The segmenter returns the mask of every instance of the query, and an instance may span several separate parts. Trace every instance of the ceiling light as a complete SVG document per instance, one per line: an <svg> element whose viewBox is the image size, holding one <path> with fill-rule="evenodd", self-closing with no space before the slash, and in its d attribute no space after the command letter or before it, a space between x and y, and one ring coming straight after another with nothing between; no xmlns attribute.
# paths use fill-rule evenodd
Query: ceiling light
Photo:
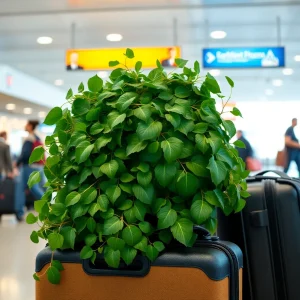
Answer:
<svg viewBox="0 0 300 300"><path fill-rule="evenodd" d="M274 94L274 91L271 89L266 89L265 91L265 95L270 96Z"/></svg>
<svg viewBox="0 0 300 300"><path fill-rule="evenodd" d="M216 39L224 39L227 35L228 34L224 31L212 31L210 34L211 38Z"/></svg>
<svg viewBox="0 0 300 300"><path fill-rule="evenodd" d="M109 73L106 71L100 71L96 74L101 78L103 79L106 78L107 78Z"/></svg>
<svg viewBox="0 0 300 300"><path fill-rule="evenodd" d="M296 55L294 58L295 61L300 62L300 55Z"/></svg>
<svg viewBox="0 0 300 300"><path fill-rule="evenodd" d="M108 34L106 37L107 40L113 42L117 42L122 40L123 38L121 34L113 33L112 34Z"/></svg>
<svg viewBox="0 0 300 300"><path fill-rule="evenodd" d="M37 39L37 43L42 44L50 44L54 41L53 40L51 37L43 36L44 37L40 37Z"/></svg>
<svg viewBox="0 0 300 300"><path fill-rule="evenodd" d="M283 85L283 81L280 79L276 79L272 81L273 86L279 87Z"/></svg>
<svg viewBox="0 0 300 300"><path fill-rule="evenodd" d="M30 108L24 108L23 111L24 114L31 114L32 113L32 109Z"/></svg>
<svg viewBox="0 0 300 300"><path fill-rule="evenodd" d="M61 79L57 79L54 81L54 85L58 86L62 86L64 83L65 82Z"/></svg>
<svg viewBox="0 0 300 300"><path fill-rule="evenodd" d="M42 111L41 110L38 114L39 117L41 118L45 118L46 116L46 112Z"/></svg>
<svg viewBox="0 0 300 300"><path fill-rule="evenodd" d="M14 110L16 107L16 105L12 103L8 103L7 105L6 103L6 109L9 110Z"/></svg>
<svg viewBox="0 0 300 300"><path fill-rule="evenodd" d="M295 71L291 68L286 68L282 70L282 73L285 75L292 75L294 72Z"/></svg>
<svg viewBox="0 0 300 300"><path fill-rule="evenodd" d="M216 77L220 75L221 71L218 69L213 69L208 72L211 74L211 75Z"/></svg>

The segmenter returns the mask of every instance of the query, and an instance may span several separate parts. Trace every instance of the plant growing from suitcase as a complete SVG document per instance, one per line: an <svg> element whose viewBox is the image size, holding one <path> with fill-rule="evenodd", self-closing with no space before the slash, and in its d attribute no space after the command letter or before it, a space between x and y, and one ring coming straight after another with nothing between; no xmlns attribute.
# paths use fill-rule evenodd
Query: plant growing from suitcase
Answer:
<svg viewBox="0 0 300 300"><path fill-rule="evenodd" d="M142 62L137 62L133 71L116 61L109 62L111 67L119 66L112 71L109 80L105 83L97 76L89 78L86 91L82 82L76 95L69 89L66 98L70 108L54 107L43 122L48 125L56 125L54 133L46 138L46 150L41 147L35 148L29 162L39 161L46 151L49 155L45 167L45 174L48 180L48 188L42 199L35 202L35 209L39 216L29 214L26 221L30 224L37 223L41 229L32 232L31 240L36 243L42 238L47 241L52 251L59 249L78 249L82 259L90 259L94 264L98 253L103 253L105 261L110 267L117 268L122 259L128 266L138 254L146 255L152 262L173 239L188 247L192 246L198 236L192 231L195 224L205 226L212 234L217 230L216 207L228 214L242 210L248 195L245 179L248 174L234 146L243 147L243 142L230 143L236 132L233 122L222 118L226 103L215 78L209 74L201 77L199 63L195 61L193 69L186 67L187 61L178 58L176 62L181 72L167 74L158 61L157 68L146 75L141 72ZM46 273L51 283L60 282L60 272L63 268L60 262L53 260ZM39 182L40 173L34 172L29 179L29 187ZM216 110L215 97L224 105L221 113ZM125 60L135 58L132 50L126 49ZM236 116L241 116L239 109L235 108L230 112ZM226 76L228 83L232 89L235 83ZM38 281L41 274L33 276Z"/></svg>

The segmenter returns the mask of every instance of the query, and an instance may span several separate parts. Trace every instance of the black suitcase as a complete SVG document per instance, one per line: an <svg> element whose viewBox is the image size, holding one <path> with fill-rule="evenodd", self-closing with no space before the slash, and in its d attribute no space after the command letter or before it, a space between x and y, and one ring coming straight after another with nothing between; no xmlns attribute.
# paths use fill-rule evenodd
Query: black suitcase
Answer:
<svg viewBox="0 0 300 300"><path fill-rule="evenodd" d="M219 214L219 228L218 233L221 238L229 240L240 246L243 251L245 259L243 296L243 300L300 300L299 288L300 278L300 212L299 208L300 198L300 181L297 179L292 179L282 172L274 171L266 171L260 173L255 176L248 179L248 190L251 195L247 200L247 203L242 213L227 217L223 215ZM269 172L275 173L281 177L262 176Z"/></svg>
<svg viewBox="0 0 300 300"><path fill-rule="evenodd" d="M13 180L8 178L7 178L3 180L0 180L0 218L2 214L14 214L16 213L15 208L15 184Z"/></svg>

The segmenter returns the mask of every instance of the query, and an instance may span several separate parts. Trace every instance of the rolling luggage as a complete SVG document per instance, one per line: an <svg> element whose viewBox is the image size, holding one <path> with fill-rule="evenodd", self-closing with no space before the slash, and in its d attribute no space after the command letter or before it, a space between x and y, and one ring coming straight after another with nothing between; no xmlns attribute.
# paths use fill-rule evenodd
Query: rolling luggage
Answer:
<svg viewBox="0 0 300 300"><path fill-rule="evenodd" d="M235 243L241 247L243 251L245 260L244 265L244 300L299 300L300 258L300 181L296 179L292 179L282 172L274 171L273 172L281 177L263 176L266 173L272 171L265 171L258 174L254 177L248 178L248 190L251 195L247 200L247 203L242 213L228 217L220 216L218 233L221 238L225 238Z"/></svg>
<svg viewBox="0 0 300 300"><path fill-rule="evenodd" d="M13 180L8 178L7 178L3 180L0 180L0 218L2 214L12 214L16 213L15 208L15 184Z"/></svg>
<svg viewBox="0 0 300 300"><path fill-rule="evenodd" d="M80 261L79 252L73 251L57 251L54 255L54 259L61 261L65 270L61 274L61 284L52 286L44 275L36 284L36 300L51 300L55 299L64 300L121 300L164 300L168 299L177 300L241 300L242 253L238 247L231 243L218 241L216 237L206 235L204 240L198 240L193 248L188 248L181 246L172 247L151 264L145 256L138 256L131 266L122 265L117 269L108 268L101 256L97 258L94 266L88 260ZM40 276L48 269L52 251L46 248L38 254L36 261L36 271Z"/></svg>

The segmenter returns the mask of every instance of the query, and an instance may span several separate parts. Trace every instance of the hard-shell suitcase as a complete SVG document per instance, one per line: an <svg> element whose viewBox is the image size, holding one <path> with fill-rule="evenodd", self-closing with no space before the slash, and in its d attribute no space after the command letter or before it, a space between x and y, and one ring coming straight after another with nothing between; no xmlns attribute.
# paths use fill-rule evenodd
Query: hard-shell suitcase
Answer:
<svg viewBox="0 0 300 300"><path fill-rule="evenodd" d="M0 216L3 214L14 214L15 212L15 184L13 180L8 178L7 178L3 180L0 180Z"/></svg>
<svg viewBox="0 0 300 300"><path fill-rule="evenodd" d="M242 253L236 245L228 242L220 242L216 238L212 239L207 236L205 240L197 241L193 248L177 247L170 249L156 259L155 263L151 263L144 256L138 256L130 267L121 265L119 269L112 269L107 267L101 257L97 258L94 266L88 260L80 261L79 252L73 251L56 251L54 259L61 261L65 270L62 271L61 284L52 286L44 275L36 284L36 300L51 300L55 299L62 300L117 300L121 299L128 300L164 300L168 299L177 300L241 300ZM46 272L51 258L51 251L46 248L38 254L36 261L36 272L40 275Z"/></svg>
<svg viewBox="0 0 300 300"><path fill-rule="evenodd" d="M251 195L247 200L247 204L241 214L237 214L228 218L220 217L218 234L221 238L225 238L237 244L242 248L244 255L244 300L299 300L300 260L300 181L296 179L292 179L284 173L276 171L266 171L248 179L248 190ZM263 176L266 172L273 172L281 177Z"/></svg>

